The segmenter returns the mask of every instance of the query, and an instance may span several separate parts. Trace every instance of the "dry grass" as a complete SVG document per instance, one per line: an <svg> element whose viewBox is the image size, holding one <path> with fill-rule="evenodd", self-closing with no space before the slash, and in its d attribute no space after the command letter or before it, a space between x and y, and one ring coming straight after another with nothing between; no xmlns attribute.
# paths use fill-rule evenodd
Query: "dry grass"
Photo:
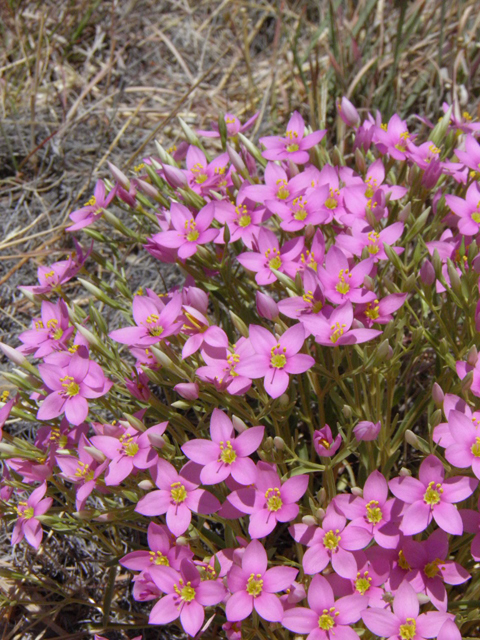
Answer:
<svg viewBox="0 0 480 640"><path fill-rule="evenodd" d="M480 17L474 0L397 0L318 0L116 0L6 1L0 4L0 33L4 44L0 49L0 208L3 234L0 238L0 339L15 344L14 335L28 323L31 306L17 292L19 282L33 284L37 264L62 258L71 248L71 240L63 233L69 213L87 198L97 177L105 176L107 159L124 168L132 168L143 150L151 154L154 137L170 146L180 133L174 116L180 115L191 125L204 127L226 109L243 118L260 109L255 133L282 126L291 110L298 108L314 127L328 125L334 141L342 138L344 126L335 119L335 98L345 94L364 110L378 108L387 116L397 110L403 115L419 112L435 119L443 100L458 99L462 106L479 116ZM106 583L103 559L94 540L49 538L38 555L28 550L6 551L0 565L0 601L4 617L2 640L87 637L89 622L101 624L106 612L103 595ZM126 573L116 576L110 617L119 625L128 618L144 625L146 609L131 602ZM16 581L6 577L14 566L18 572ZM144 637L162 637L156 629ZM127 637L119 630L109 637Z"/></svg>

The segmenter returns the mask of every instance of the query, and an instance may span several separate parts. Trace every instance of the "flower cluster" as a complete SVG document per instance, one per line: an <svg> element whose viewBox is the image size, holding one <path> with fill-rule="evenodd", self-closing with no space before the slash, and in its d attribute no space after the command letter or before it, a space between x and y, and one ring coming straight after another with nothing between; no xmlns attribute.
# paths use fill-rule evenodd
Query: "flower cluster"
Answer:
<svg viewBox="0 0 480 640"><path fill-rule="evenodd" d="M480 232L480 128L446 106L438 124L413 133L397 114L387 122L368 114L364 121L345 97L337 112L351 130L341 150L328 153L326 131L311 131L297 111L278 135L261 137L257 148L245 135L257 116L243 124L230 113L211 131L195 131L181 121L188 141L170 153L157 143L157 154L145 158L131 179L111 164L114 182L98 180L91 200L72 214L68 233L83 230L109 255L80 248L67 260L38 268L38 285L21 287L35 308L31 328L19 334L20 346L0 345L18 369L8 375L17 388L14 398L0 398L0 452L4 461L0 498L0 517L13 526L12 545L25 541L37 550L44 543L43 528L73 534L84 526L132 577L134 600L149 603L149 625L179 624L188 636L240 638L307 636L308 640L350 640L382 637L398 640L458 640L478 632L478 563L480 559L480 361L475 345L480 325L478 236ZM132 292L119 246L133 247L153 262L177 264L185 279L163 290L151 282ZM33 443L14 434L15 418L40 423ZM65 292L65 284L84 287L90 296L88 307ZM118 234L115 243L103 232Z"/></svg>

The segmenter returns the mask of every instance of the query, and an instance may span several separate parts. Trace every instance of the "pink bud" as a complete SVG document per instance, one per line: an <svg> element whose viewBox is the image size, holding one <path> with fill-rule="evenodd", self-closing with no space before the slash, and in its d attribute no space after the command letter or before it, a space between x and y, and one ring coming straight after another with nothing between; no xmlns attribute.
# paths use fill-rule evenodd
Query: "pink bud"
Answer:
<svg viewBox="0 0 480 640"><path fill-rule="evenodd" d="M94 458L94 460L100 464L104 462L106 459L105 455L99 450L96 447L92 446L85 446L84 449L86 452Z"/></svg>
<svg viewBox="0 0 480 640"><path fill-rule="evenodd" d="M108 162L109 169L112 176L122 187L128 191L130 188L130 181L124 173L114 165L112 163Z"/></svg>
<svg viewBox="0 0 480 640"><path fill-rule="evenodd" d="M260 316L269 320L273 320L277 318L279 314L278 306L276 302L269 296L257 290L256 295L256 302L257 310Z"/></svg>
<svg viewBox="0 0 480 640"><path fill-rule="evenodd" d="M436 277L435 276L435 271L432 264L429 260L425 260L422 265L420 269L420 278L423 284L427 286L431 286L435 281Z"/></svg>
<svg viewBox="0 0 480 640"><path fill-rule="evenodd" d="M174 386L174 390L182 397L188 400L194 400L198 399L199 395L199 387L197 383L180 383Z"/></svg>
<svg viewBox="0 0 480 640"><path fill-rule="evenodd" d="M474 258L474 259L472 263L473 268L476 273L480 273L480 254Z"/></svg>
<svg viewBox="0 0 480 640"><path fill-rule="evenodd" d="M146 195L154 199L157 199L160 195L158 190L152 185L145 181L140 179L136 180L139 190L141 191Z"/></svg>
<svg viewBox="0 0 480 640"><path fill-rule="evenodd" d="M239 418L236 416L232 416L232 423L236 432L240 434L241 433L242 433L248 429L247 425Z"/></svg>
<svg viewBox="0 0 480 640"><path fill-rule="evenodd" d="M167 164L163 164L163 170L164 176L169 185L175 188L184 188L188 186L188 183L183 171L176 167Z"/></svg>
<svg viewBox="0 0 480 640"><path fill-rule="evenodd" d="M444 393L440 386L435 382L432 389L432 394L433 400L436 406L439 408L443 407L444 397Z"/></svg>
<svg viewBox="0 0 480 640"><path fill-rule="evenodd" d="M360 421L353 430L353 432L358 442L359 441L372 441L377 438L381 428L381 422L374 423L369 421Z"/></svg>
<svg viewBox="0 0 480 640"><path fill-rule="evenodd" d="M242 174L246 171L246 167L241 157L231 146L227 144L226 147L231 163L238 172Z"/></svg>
<svg viewBox="0 0 480 640"><path fill-rule="evenodd" d="M0 342L0 348L6 357L17 365L21 365L25 362L26 358L18 351L14 348L4 343Z"/></svg>
<svg viewBox="0 0 480 640"><path fill-rule="evenodd" d="M360 117L357 110L353 105L346 97L342 97L341 101L337 103L337 109L340 116L343 121L348 125L354 127L358 126L360 123Z"/></svg>
<svg viewBox="0 0 480 640"><path fill-rule="evenodd" d="M361 497L363 496L363 492L362 488L358 487L352 487L351 491L353 495L358 496L356 497Z"/></svg>

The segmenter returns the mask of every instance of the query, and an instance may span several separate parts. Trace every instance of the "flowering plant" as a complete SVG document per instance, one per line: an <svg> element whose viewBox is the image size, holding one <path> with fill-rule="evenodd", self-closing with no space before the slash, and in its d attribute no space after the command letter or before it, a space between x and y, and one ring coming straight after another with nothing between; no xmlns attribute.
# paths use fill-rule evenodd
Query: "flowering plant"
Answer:
<svg viewBox="0 0 480 640"><path fill-rule="evenodd" d="M259 147L244 135L257 117L244 124L228 113L212 132L194 131L181 120L188 144L174 158L157 142L156 153L145 158L135 178L110 165L113 180L98 180L93 198L72 214L68 233L80 231L96 244L66 261L38 268L39 285L21 287L36 309L31 328L20 335L21 346L1 345L17 368L5 376L18 388L14 398L2 397L0 454L4 463L0 499L0 515L12 532L12 544L47 545L42 530L74 536L81 526L104 545L111 569L101 633L107 631L117 572L130 572L133 600L151 603L149 625L178 624L188 636L286 639L298 634L312 640L398 639L478 637L479 625L480 495L480 362L475 346L480 325L478 235L480 228L480 149L476 128L463 129L450 107L433 129L413 134L397 114L384 124L379 114L362 119L345 97L338 114L351 129L343 143L330 153L325 130L312 131L296 111L280 135L260 137ZM124 269L124 253L142 252L161 270L174 263L180 276L173 287L147 281L134 291ZM14 417L40 425L34 443L16 434ZM72 279L89 294L89 305L65 293L63 283ZM127 626L134 619L127 609L116 608Z"/></svg>

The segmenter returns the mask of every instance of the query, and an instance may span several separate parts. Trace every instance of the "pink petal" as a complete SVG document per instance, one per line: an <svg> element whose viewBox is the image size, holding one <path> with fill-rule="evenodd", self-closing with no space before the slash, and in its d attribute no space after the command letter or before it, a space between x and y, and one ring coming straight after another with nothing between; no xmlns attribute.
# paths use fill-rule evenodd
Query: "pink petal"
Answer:
<svg viewBox="0 0 480 640"><path fill-rule="evenodd" d="M398 620L394 614L384 609L374 608L370 608L363 612L362 617L363 620L368 629L379 637L389 638L393 636L398 637L399 624Z"/></svg>
<svg viewBox="0 0 480 640"><path fill-rule="evenodd" d="M282 621L282 626L291 631L301 634L307 634L318 628L318 622L319 614L309 609L301 607L298 607L285 611Z"/></svg>
<svg viewBox="0 0 480 640"><path fill-rule="evenodd" d="M309 477L306 475L299 475L288 479L281 487L281 492L282 498L285 502L292 503L297 502L305 493L308 487Z"/></svg>
<svg viewBox="0 0 480 640"><path fill-rule="evenodd" d="M319 573L321 571L329 564L329 557L323 545L324 544L316 544L306 550L303 560L303 565L305 572L310 575Z"/></svg>
<svg viewBox="0 0 480 640"><path fill-rule="evenodd" d="M289 382L289 375L284 371L273 367L265 375L264 383L265 391L273 398L277 398L283 394L287 390Z"/></svg>
<svg viewBox="0 0 480 640"><path fill-rule="evenodd" d="M472 495L478 485L478 480L473 478L458 476L449 478L443 482L442 487L443 490L442 499L448 502L453 503L463 501Z"/></svg>
<svg viewBox="0 0 480 640"><path fill-rule="evenodd" d="M183 534L189 527L191 520L191 510L183 503L179 505L174 505L170 504L166 513L166 519L167 525L172 534L177 537Z"/></svg>
<svg viewBox="0 0 480 640"><path fill-rule="evenodd" d="M224 412L216 408L215 408L212 413L210 424L210 431L213 442L219 443L221 441L225 442L233 437L234 430L232 422Z"/></svg>
<svg viewBox="0 0 480 640"><path fill-rule="evenodd" d="M221 505L217 498L208 491L200 489L196 489L190 492L189 492L185 503L189 509L201 514L211 514L217 511Z"/></svg>
<svg viewBox="0 0 480 640"><path fill-rule="evenodd" d="M232 478L241 485L249 485L256 481L257 473L257 469L255 463L249 458L240 458L230 466Z"/></svg>
<svg viewBox="0 0 480 640"><path fill-rule="evenodd" d="M267 567L267 554L262 544L256 540L253 540L246 548L242 558L242 568L244 573L251 574L251 573L263 575L266 571Z"/></svg>
<svg viewBox="0 0 480 640"><path fill-rule="evenodd" d="M348 625L357 622L361 617L362 612L366 609L367 605L366 598L360 595L351 595L340 598L335 604L340 614L337 618L337 623L341 625Z"/></svg>
<svg viewBox="0 0 480 640"><path fill-rule="evenodd" d="M253 602L254 598L245 591L236 591L228 600L226 604L226 616L228 621L235 622L243 620L251 614L253 610Z"/></svg>
<svg viewBox="0 0 480 640"><path fill-rule="evenodd" d="M192 637L196 636L203 624L205 616L203 607L197 602L195 600L185 603L183 605L180 612L180 620L184 630Z"/></svg>
<svg viewBox="0 0 480 640"><path fill-rule="evenodd" d="M258 325L250 325L249 330L249 338L251 343L257 354L269 356L272 348L276 346L277 342L273 334L266 329Z"/></svg>
<svg viewBox="0 0 480 640"><path fill-rule="evenodd" d="M171 622L178 618L179 614L179 611L176 605L176 594L169 594L160 599L154 606L150 612L149 621L150 624L159 624L163 625Z"/></svg>
<svg viewBox="0 0 480 640"><path fill-rule="evenodd" d="M406 476L407 477L397 477L392 479L389 483L390 491L398 498L408 504L410 504L418 500L423 500L423 496L425 492L425 486L418 480L414 478Z"/></svg>
<svg viewBox="0 0 480 640"><path fill-rule="evenodd" d="M181 447L184 454L191 460L199 464L205 465L217 461L219 457L220 451L218 444L205 439L195 439L187 442Z"/></svg>
<svg viewBox="0 0 480 640"><path fill-rule="evenodd" d="M342 577L349 579L355 579L358 569L354 554L339 547L332 555L331 561L332 567L336 573Z"/></svg>
<svg viewBox="0 0 480 640"><path fill-rule="evenodd" d="M443 481L445 471L442 463L435 455L430 455L424 459L420 466L419 473L419 480L426 486L431 482L438 483Z"/></svg>
<svg viewBox="0 0 480 640"><path fill-rule="evenodd" d="M274 513L266 509L262 509L254 513L250 517L249 529L248 529L250 537L256 539L265 537L271 533L274 529L277 521Z"/></svg>
<svg viewBox="0 0 480 640"><path fill-rule="evenodd" d="M440 528L453 535L462 535L463 531L463 523L460 515L455 505L442 501L433 508L433 518Z"/></svg>
<svg viewBox="0 0 480 640"><path fill-rule="evenodd" d="M196 589L196 600L203 606L213 606L219 603L225 597L226 591L221 581L217 580L205 580L200 583Z"/></svg>
<svg viewBox="0 0 480 640"><path fill-rule="evenodd" d="M43 531L40 522L33 518L24 522L23 531L26 539L28 543L36 549L38 549L42 540L43 536Z"/></svg>
<svg viewBox="0 0 480 640"><path fill-rule="evenodd" d="M408 618L417 618L419 613L419 603L417 595L413 588L407 581L403 581L395 595L393 605L393 609L396 616L401 620L405 620Z"/></svg>
<svg viewBox="0 0 480 640"><path fill-rule="evenodd" d="M143 515L150 516L162 515L166 513L171 503L171 497L169 491L157 490L149 493L147 495L140 499L136 506L135 511Z"/></svg>
<svg viewBox="0 0 480 640"><path fill-rule="evenodd" d="M49 420L53 419L57 417L63 413L64 407L66 401L64 397L59 395L58 391L50 394L43 400L42 404L39 409L37 415L37 419L42 420Z"/></svg>
<svg viewBox="0 0 480 640"><path fill-rule="evenodd" d="M235 450L240 457L246 457L257 451L263 439L265 426L256 426L248 429L240 434L235 440Z"/></svg>
<svg viewBox="0 0 480 640"><path fill-rule="evenodd" d="M258 614L264 619L270 622L280 622L282 619L284 611L280 599L274 594L263 591L258 597L253 600L254 607Z"/></svg>
<svg viewBox="0 0 480 640"><path fill-rule="evenodd" d="M422 500L418 500L409 506L403 515L402 522L400 526L401 531L406 535L414 535L423 531L426 529L432 518L432 512L429 504L427 504Z"/></svg>
<svg viewBox="0 0 480 640"><path fill-rule="evenodd" d="M294 581L298 573L297 569L290 567L282 566L278 566L267 570L263 577L263 589L268 592L275 593L287 589Z"/></svg>
<svg viewBox="0 0 480 640"><path fill-rule="evenodd" d="M70 423L74 425L79 425L84 422L88 414L89 409L87 400L83 397L79 395L67 399L65 403L65 416Z"/></svg>

